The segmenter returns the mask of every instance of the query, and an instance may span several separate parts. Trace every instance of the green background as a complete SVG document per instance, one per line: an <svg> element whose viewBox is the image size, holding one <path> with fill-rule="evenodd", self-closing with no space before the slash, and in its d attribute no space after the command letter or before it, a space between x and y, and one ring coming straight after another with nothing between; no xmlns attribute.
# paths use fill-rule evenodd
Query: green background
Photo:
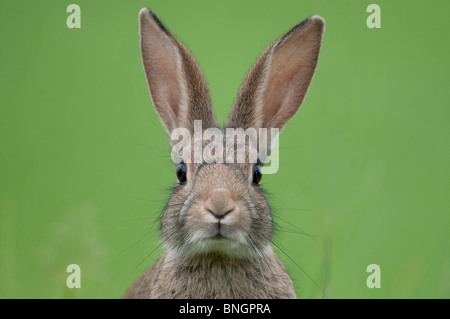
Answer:
<svg viewBox="0 0 450 319"><path fill-rule="evenodd" d="M81 9L81 29L68 29L66 25L68 1L8 1L0 1L0 298L119 298L137 276L158 259L161 253L158 226L155 222L175 180L174 166L171 162L166 136L150 100L141 64L138 39L138 13L141 7L150 7L187 46L202 66L210 86L216 114L224 122L244 77L261 52L273 41L304 18L314 14L323 15L327 24L318 68L303 107L280 136L280 168L277 174L263 177L263 186L269 191L275 217L281 229L276 235L277 251L295 282L299 298L450 298L449 101L449 1L375 1L381 8L381 29L369 29L366 24L368 1L106 1L76 0ZM66 267L73 262L81 266L81 289L68 289ZM378 264L381 268L381 289L369 289L366 285L368 264Z"/></svg>

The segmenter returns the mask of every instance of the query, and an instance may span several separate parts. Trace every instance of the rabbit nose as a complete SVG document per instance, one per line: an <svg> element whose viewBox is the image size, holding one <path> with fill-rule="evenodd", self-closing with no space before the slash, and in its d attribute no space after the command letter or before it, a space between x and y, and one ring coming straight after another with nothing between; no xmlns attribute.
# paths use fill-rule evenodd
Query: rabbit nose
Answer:
<svg viewBox="0 0 450 319"><path fill-rule="evenodd" d="M217 189L209 192L209 197L204 206L207 211L213 215L216 219L220 220L230 213L236 208L236 204L232 198L230 192L226 189Z"/></svg>

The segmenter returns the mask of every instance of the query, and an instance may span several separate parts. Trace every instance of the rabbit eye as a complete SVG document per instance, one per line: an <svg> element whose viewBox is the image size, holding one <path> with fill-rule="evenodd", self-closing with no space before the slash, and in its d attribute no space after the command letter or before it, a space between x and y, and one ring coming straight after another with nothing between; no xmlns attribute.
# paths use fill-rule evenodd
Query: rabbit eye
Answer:
<svg viewBox="0 0 450 319"><path fill-rule="evenodd" d="M261 180L262 176L262 171L260 165L255 165L253 169L253 184L259 184Z"/></svg>
<svg viewBox="0 0 450 319"><path fill-rule="evenodd" d="M182 183L186 182L186 177L187 169L185 164L184 163L180 163L177 167L176 173L177 175L177 177L180 183Z"/></svg>

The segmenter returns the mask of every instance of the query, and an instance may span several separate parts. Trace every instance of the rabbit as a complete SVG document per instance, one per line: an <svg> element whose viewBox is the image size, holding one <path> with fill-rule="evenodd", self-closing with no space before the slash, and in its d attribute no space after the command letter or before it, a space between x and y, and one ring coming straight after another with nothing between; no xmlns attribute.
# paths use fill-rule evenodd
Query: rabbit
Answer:
<svg viewBox="0 0 450 319"><path fill-rule="evenodd" d="M273 224L270 208L260 183L262 176L261 163L181 162L176 166L176 182L161 219L161 234L165 249L158 261L136 280L123 297L128 298L253 299L283 298L290 299L296 298L296 289L284 266L271 247ZM252 67L240 88L224 128L277 128L281 130L300 108L315 71L319 56L325 25L323 17L314 15L296 25L267 48ZM139 12L140 43L143 65L153 105L169 135L176 128L183 127L192 132L196 120L202 120L202 130L219 127L213 112L209 89L205 78L198 64L188 50L165 26L151 10L144 8Z"/></svg>

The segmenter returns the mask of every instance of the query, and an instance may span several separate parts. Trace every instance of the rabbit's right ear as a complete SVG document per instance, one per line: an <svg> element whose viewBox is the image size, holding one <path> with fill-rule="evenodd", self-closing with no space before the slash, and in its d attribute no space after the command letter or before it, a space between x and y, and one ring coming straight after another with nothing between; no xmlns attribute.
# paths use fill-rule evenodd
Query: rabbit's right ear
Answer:
<svg viewBox="0 0 450 319"><path fill-rule="evenodd" d="M228 119L226 126L234 128L277 128L281 130L299 109L305 96L315 71L319 56L325 23L321 17L313 16L298 24L273 43L260 57L250 71L241 87Z"/></svg>
<svg viewBox="0 0 450 319"><path fill-rule="evenodd" d="M217 122L213 113L210 94L205 78L198 64L187 49L163 24L154 13L144 7L139 14L140 36L140 42L143 65L153 103L161 119L169 134L176 128L181 127L193 131L194 120L202 120L202 125L204 129L217 126Z"/></svg>

